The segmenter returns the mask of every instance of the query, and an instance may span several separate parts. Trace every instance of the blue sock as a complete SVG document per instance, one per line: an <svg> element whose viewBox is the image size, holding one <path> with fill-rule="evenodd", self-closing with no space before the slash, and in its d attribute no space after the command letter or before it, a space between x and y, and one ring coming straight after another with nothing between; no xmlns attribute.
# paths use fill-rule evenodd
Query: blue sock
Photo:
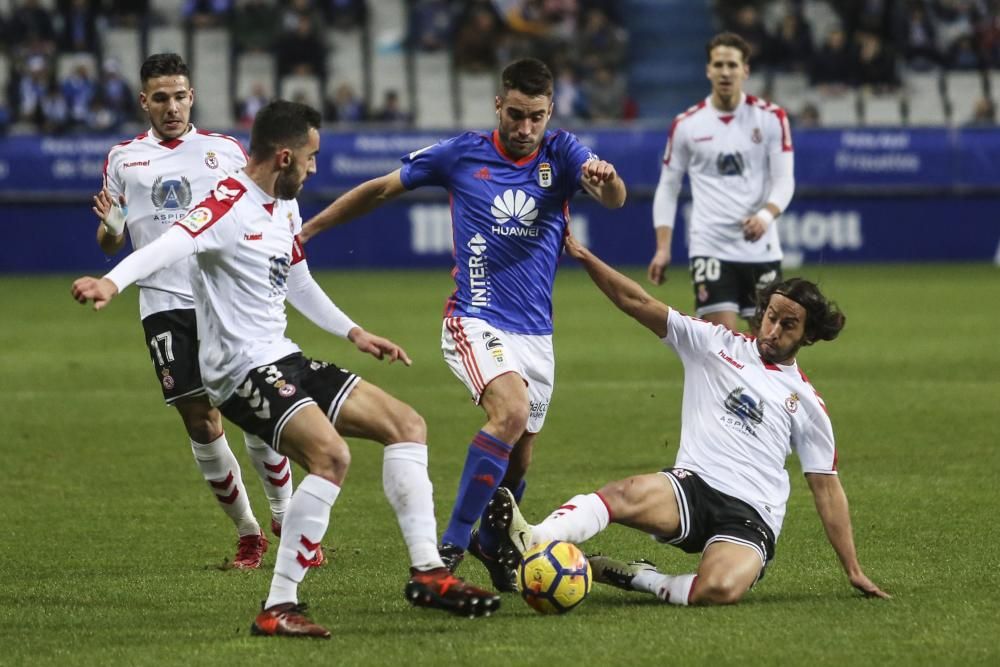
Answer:
<svg viewBox="0 0 1000 667"><path fill-rule="evenodd" d="M488 554L496 554L499 548L500 542L500 535L494 530L488 526L486 519L487 512L485 509L481 518L478 537L479 543L483 551ZM512 493L516 502L519 504L524 493L526 485L526 480L522 479L516 487L512 489ZM501 486L512 488L505 481Z"/></svg>
<svg viewBox="0 0 1000 667"><path fill-rule="evenodd" d="M483 512L503 478L508 464L509 456L512 446L481 430L470 444L449 526L442 537L442 543L450 543L467 550L472 528Z"/></svg>

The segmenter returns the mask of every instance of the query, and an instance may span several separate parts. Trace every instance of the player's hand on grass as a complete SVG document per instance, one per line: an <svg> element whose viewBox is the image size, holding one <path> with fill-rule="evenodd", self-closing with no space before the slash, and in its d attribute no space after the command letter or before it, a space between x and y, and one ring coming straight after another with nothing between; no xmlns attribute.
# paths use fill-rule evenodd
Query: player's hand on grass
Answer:
<svg viewBox="0 0 1000 667"><path fill-rule="evenodd" d="M399 360L406 366L411 366L412 362L402 347L387 339L370 333L360 327L356 327L349 332L348 337L356 346L359 351L370 354L380 360L388 358L389 363Z"/></svg>
<svg viewBox="0 0 1000 667"><path fill-rule="evenodd" d="M744 238L750 242L754 242L758 240L764 235L768 228L770 223L762 217L757 214L743 221L742 225Z"/></svg>
<svg viewBox="0 0 1000 667"><path fill-rule="evenodd" d="M596 186L605 183L613 182L618 177L615 168L611 163L597 159L593 159L586 162L582 165L582 177L591 184Z"/></svg>
<svg viewBox="0 0 1000 667"><path fill-rule="evenodd" d="M670 249L663 249L656 251L649 265L647 274L649 281L655 285L661 285L666 279L665 269L669 266L671 260Z"/></svg>
<svg viewBox="0 0 1000 667"><path fill-rule="evenodd" d="M95 311L105 307L113 297L118 294L118 289L114 282L106 278L96 278L85 276L74 281L71 291L73 298L81 304L85 304L89 301L93 301Z"/></svg>
<svg viewBox="0 0 1000 667"><path fill-rule="evenodd" d="M863 593L865 597L875 597L885 599L891 599L891 595L883 591L866 576L862 573L858 573L850 576L850 581L853 587L854 587Z"/></svg>
<svg viewBox="0 0 1000 667"><path fill-rule="evenodd" d="M107 232L115 236L119 236L124 232L126 212L126 205L124 196L119 196L117 203L114 199L106 187L93 197L94 204L92 210L106 228Z"/></svg>

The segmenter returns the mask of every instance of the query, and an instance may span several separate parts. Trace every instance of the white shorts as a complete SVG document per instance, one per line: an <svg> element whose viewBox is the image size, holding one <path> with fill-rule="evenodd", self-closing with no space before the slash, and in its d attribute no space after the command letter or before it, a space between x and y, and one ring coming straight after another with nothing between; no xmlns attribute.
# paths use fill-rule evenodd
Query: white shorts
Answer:
<svg viewBox="0 0 1000 667"><path fill-rule="evenodd" d="M519 374L527 385L530 405L527 433L538 433L542 428L554 387L554 358L551 335L532 335L512 333L497 328L480 319L464 317L444 318L442 329L442 352L447 365L469 390L474 401L478 404L487 385L498 376L511 372Z"/></svg>

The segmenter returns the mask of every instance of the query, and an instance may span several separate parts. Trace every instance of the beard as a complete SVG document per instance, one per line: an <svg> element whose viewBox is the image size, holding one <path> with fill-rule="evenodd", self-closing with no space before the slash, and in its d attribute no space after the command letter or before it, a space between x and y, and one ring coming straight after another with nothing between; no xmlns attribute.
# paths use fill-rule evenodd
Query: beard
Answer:
<svg viewBox="0 0 1000 667"><path fill-rule="evenodd" d="M284 200L292 200L297 196L302 187L303 182L298 180L296 166L294 162L279 173L275 183L275 194L276 198Z"/></svg>

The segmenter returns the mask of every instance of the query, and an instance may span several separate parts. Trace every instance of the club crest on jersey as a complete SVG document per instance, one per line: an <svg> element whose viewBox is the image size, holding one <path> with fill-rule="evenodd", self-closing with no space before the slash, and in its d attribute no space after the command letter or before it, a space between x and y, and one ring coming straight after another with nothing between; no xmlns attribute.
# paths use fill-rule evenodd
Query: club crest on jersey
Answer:
<svg viewBox="0 0 1000 667"><path fill-rule="evenodd" d="M192 196L191 185L187 178L166 180L161 176L155 179L151 189L151 199L156 210L166 210L185 209L191 204Z"/></svg>
<svg viewBox="0 0 1000 667"><path fill-rule="evenodd" d="M538 168L538 182L541 187L549 188L552 184L552 169L550 163L541 163Z"/></svg>
<svg viewBox="0 0 1000 667"><path fill-rule="evenodd" d="M216 153L210 151L206 153L204 161L207 167L211 169L215 169L219 167L219 162Z"/></svg>
<svg viewBox="0 0 1000 667"><path fill-rule="evenodd" d="M198 233L203 229L212 221L213 215L210 209L206 207L198 207L192 211L178 222L192 233Z"/></svg>
<svg viewBox="0 0 1000 667"><path fill-rule="evenodd" d="M753 143L758 144L763 141L763 136L760 128L754 128L751 135L751 139Z"/></svg>
<svg viewBox="0 0 1000 667"><path fill-rule="evenodd" d="M174 389L175 383L174 379L171 374L169 368L164 368L161 370L162 380L162 384L165 390L170 391Z"/></svg>
<svg viewBox="0 0 1000 667"><path fill-rule="evenodd" d="M708 300L710 295L708 290L705 284L699 284L697 288L697 299L699 303L703 303Z"/></svg>
<svg viewBox="0 0 1000 667"><path fill-rule="evenodd" d="M784 406L787 412L791 414L795 414L798 410L800 398L794 391L790 396L786 398L784 402Z"/></svg>

